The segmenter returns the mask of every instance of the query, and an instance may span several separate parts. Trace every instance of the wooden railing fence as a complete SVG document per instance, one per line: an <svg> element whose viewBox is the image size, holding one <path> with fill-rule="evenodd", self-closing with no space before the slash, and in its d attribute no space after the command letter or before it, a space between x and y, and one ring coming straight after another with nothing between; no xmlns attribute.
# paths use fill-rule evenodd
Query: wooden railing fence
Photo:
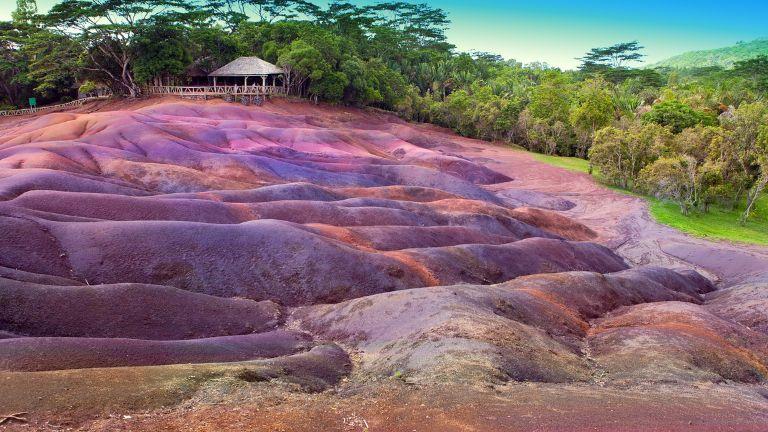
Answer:
<svg viewBox="0 0 768 432"><path fill-rule="evenodd" d="M286 93L285 87L279 86L247 85L249 86L228 85L222 86L149 86L145 89L148 94L163 95L194 96L223 96L227 95L238 96L244 95L253 96L264 96L284 94Z"/></svg>
<svg viewBox="0 0 768 432"><path fill-rule="evenodd" d="M214 97L229 96L233 97L244 96L262 96L279 95L287 93L285 87L279 86L251 85L247 86L229 85L224 86L149 86L144 89L147 94L164 95L190 96L195 97ZM70 102L42 107L0 111L0 117L5 116L17 116L75 106L79 106L87 102L112 97L109 95L104 95L77 99Z"/></svg>
<svg viewBox="0 0 768 432"><path fill-rule="evenodd" d="M65 103L34 108L30 108L15 110L8 110L0 111L0 117L5 116L17 116L38 113L36 112L46 111L63 108L82 105L87 102L104 99L108 99L111 95L105 95L103 96L95 96L78 99Z"/></svg>

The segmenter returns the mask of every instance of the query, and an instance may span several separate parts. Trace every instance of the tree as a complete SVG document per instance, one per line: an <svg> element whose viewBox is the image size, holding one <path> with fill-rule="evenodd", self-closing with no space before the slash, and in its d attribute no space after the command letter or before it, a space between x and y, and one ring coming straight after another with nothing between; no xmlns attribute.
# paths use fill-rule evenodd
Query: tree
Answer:
<svg viewBox="0 0 768 432"><path fill-rule="evenodd" d="M698 125L684 130L681 133L675 136L673 141L670 141L671 146L664 151L671 153L688 155L694 158L699 164L703 164L707 159L717 159L717 149L722 148L723 144L728 138L727 134L721 127L711 126Z"/></svg>
<svg viewBox="0 0 768 432"><path fill-rule="evenodd" d="M70 96L73 87L76 83L81 66L80 59L83 53L83 47L76 41L62 34L44 30L40 30L31 34L25 42L21 49L22 54L29 60L26 78L29 82L34 84L33 89L35 93L48 99L55 100L63 96Z"/></svg>
<svg viewBox="0 0 768 432"><path fill-rule="evenodd" d="M642 169L639 176L639 184L642 190L659 198L672 200L679 204L682 214L688 215L696 202L700 177L695 160L689 156L671 156L660 158L651 164Z"/></svg>
<svg viewBox="0 0 768 432"><path fill-rule="evenodd" d="M300 95L304 94L308 80L313 79L317 80L322 78L323 74L329 71L329 66L319 51L304 40L299 39L295 41L289 46L282 50L278 59L278 65L284 68L286 75L286 81L287 87L295 93Z"/></svg>
<svg viewBox="0 0 768 432"><path fill-rule="evenodd" d="M629 186L628 163L628 155L626 141L627 139L625 131L614 127L607 127L598 131L595 135L593 143L589 150L589 155L590 167L597 168L604 179L611 184L626 188Z"/></svg>
<svg viewBox="0 0 768 432"><path fill-rule="evenodd" d="M576 102L570 114L570 121L579 133L580 137L579 144L577 148L577 156L584 158L594 135L597 130L609 125L613 117L615 111L611 93L608 88L608 83L602 78L587 79L581 86L576 96Z"/></svg>
<svg viewBox="0 0 768 432"><path fill-rule="evenodd" d="M649 88L642 86L638 79L630 79L614 87L611 95L613 106L615 110L614 117L619 118L623 117L634 118L638 109L643 105L647 96L646 92ZM651 99L656 99L652 95Z"/></svg>
<svg viewBox="0 0 768 432"><path fill-rule="evenodd" d="M756 148L756 161L758 166L759 172L753 185L748 194L746 207L740 218L740 224L744 225L748 219L756 202L768 184L768 125L761 125Z"/></svg>
<svg viewBox="0 0 768 432"><path fill-rule="evenodd" d="M158 25L141 29L136 35L136 39L133 43L133 49L138 53L132 66L136 81L146 83L156 79L156 85L170 85L170 81L175 78L181 78L186 69L192 62L192 57L188 48L188 36L182 27L170 25ZM164 43L157 43L160 39Z"/></svg>
<svg viewBox="0 0 768 432"><path fill-rule="evenodd" d="M624 68L627 63L639 61L645 55L640 52L644 47L640 46L638 41L620 43L607 47L593 48L582 57L577 59L581 61L580 70L587 72L604 71L611 68L615 69Z"/></svg>
<svg viewBox="0 0 768 432"><path fill-rule="evenodd" d="M725 166L719 156L717 149L722 148L723 144L728 138L727 132L718 127L698 125L684 130L670 141L668 146L662 150L664 153L689 157L696 170L698 176L697 193L695 203L700 209L706 212L713 200L727 198L732 190L733 186L725 181L730 178L725 171Z"/></svg>
<svg viewBox="0 0 768 432"><path fill-rule="evenodd" d="M376 24L398 29L401 33L409 36L409 47L428 48L443 50L452 46L446 43L445 31L450 21L445 11L432 7L425 3L418 4L399 1L381 2L367 7L363 10L374 14Z"/></svg>
<svg viewBox="0 0 768 432"><path fill-rule="evenodd" d="M324 72L320 77L312 80L309 87L309 92L310 96L323 100L331 102L337 102L342 100L345 89L349 83L349 78L342 72L330 70Z"/></svg>
<svg viewBox="0 0 768 432"><path fill-rule="evenodd" d="M532 151L541 152L551 155L557 154L559 148L559 153L564 154L570 154L570 149L568 146L568 140L570 137L570 130L568 126L560 120L556 120L550 123L546 120L535 118L527 108L518 116L517 128L524 134L527 148Z"/></svg>
<svg viewBox="0 0 768 432"><path fill-rule="evenodd" d="M37 14L38 10L36 0L16 0L16 8L11 14L12 19L14 23L18 24L22 24L31 25Z"/></svg>
<svg viewBox="0 0 768 432"><path fill-rule="evenodd" d="M227 63L233 60L243 53L248 52L238 34L231 34L220 28L219 27L193 27L188 30L187 50L192 58L192 65L197 69L207 74L212 72Z"/></svg>
<svg viewBox="0 0 768 432"><path fill-rule="evenodd" d="M738 200L743 192L750 189L757 177L758 168L760 127L768 121L768 107L763 102L741 104L734 112L732 116L723 120L723 127L729 131L729 138L720 150L722 159L730 168L739 174L736 178L740 181L734 195L734 201ZM746 207L750 207L752 197L747 193L747 203Z"/></svg>
<svg viewBox="0 0 768 432"><path fill-rule="evenodd" d="M29 60L20 50L21 42L29 37L29 32L24 30L20 29L11 23L0 23L0 86L4 94L4 98L11 106L19 106L25 97L30 91L31 87L28 78L28 70Z"/></svg>
<svg viewBox="0 0 768 432"><path fill-rule="evenodd" d="M755 58L737 62L734 66L734 73L735 73L748 79L756 90L763 93L768 92L768 56L762 55Z"/></svg>
<svg viewBox="0 0 768 432"><path fill-rule="evenodd" d="M717 124L717 119L713 116L700 111L697 111L688 105L675 99L671 99L654 104L651 110L643 115L643 120L647 122L652 122L664 126L668 126L675 133L679 133L684 129L698 125L707 125L712 126Z"/></svg>
<svg viewBox="0 0 768 432"><path fill-rule="evenodd" d="M614 127L607 127L597 131L592 145L589 151L590 164L599 170L600 174L609 182L620 187L635 189L640 171L651 163L668 147L671 140L671 133L659 125L633 122L625 130Z"/></svg>
<svg viewBox="0 0 768 432"><path fill-rule="evenodd" d="M45 20L48 25L58 28L63 32L74 32L85 47L88 62L84 69L102 76L113 83L115 88L131 97L138 96L140 89L134 77L132 66L138 54L135 45L137 35L157 22L169 23L182 20L185 12L196 12L196 4L181 0L64 0L52 7Z"/></svg>
<svg viewBox="0 0 768 432"><path fill-rule="evenodd" d="M12 22L0 22L0 87L4 94L5 101L13 107L20 106L26 97L32 94L34 84L29 78L28 69L31 58L23 50L24 45L28 42L31 36L40 30L36 22L37 6L35 0L16 0L16 8L11 12Z"/></svg>
<svg viewBox="0 0 768 432"><path fill-rule="evenodd" d="M730 166L740 174L737 178L741 180L740 186L736 191L736 200L743 191L747 190L745 211L741 218L741 224L746 221L760 193L765 186L761 184L765 177L765 126L768 122L768 105L760 102L742 104L734 112L732 116L723 120L723 125L729 132L729 138L720 149L724 162Z"/></svg>
<svg viewBox="0 0 768 432"><path fill-rule="evenodd" d="M296 18L307 3L300 0L217 0L208 4L218 11L231 26L235 27L239 24L248 20L249 16L257 18L259 22L264 22L271 23L279 19L290 20Z"/></svg>
<svg viewBox="0 0 768 432"><path fill-rule="evenodd" d="M557 147L561 149L560 154L571 155L573 150L566 143L571 135L571 130L569 119L573 94L572 83L567 75L557 70L544 70L542 75L540 83L531 89L530 102L525 112L525 116L521 116L517 124L520 128L526 130L525 134L529 145L532 149L539 148L550 154L554 154Z"/></svg>
<svg viewBox="0 0 768 432"><path fill-rule="evenodd" d="M546 71L539 85L534 87L531 92L530 103L528 107L531 114L534 118L545 120L551 124L557 121L568 123L571 105L572 91L571 83L567 76L559 71Z"/></svg>
<svg viewBox="0 0 768 432"><path fill-rule="evenodd" d="M366 62L357 57L351 57L341 63L341 70L348 79L349 83L345 91L345 98L347 102L365 105L378 105L388 108L393 108L404 95L407 86L401 75L387 67L382 61L375 59Z"/></svg>

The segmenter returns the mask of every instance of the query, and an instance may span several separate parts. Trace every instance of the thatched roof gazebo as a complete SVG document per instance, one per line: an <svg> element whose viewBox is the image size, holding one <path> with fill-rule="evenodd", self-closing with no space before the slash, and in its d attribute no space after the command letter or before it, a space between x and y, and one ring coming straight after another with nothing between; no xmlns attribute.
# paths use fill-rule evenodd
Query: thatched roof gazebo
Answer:
<svg viewBox="0 0 768 432"><path fill-rule="evenodd" d="M287 89L285 85L285 73L282 68L256 57L241 57L208 74L204 79L209 82L202 85L193 73L195 69L200 70L199 64L190 66L189 78L193 81L192 85L181 86L163 85L149 85L144 90L149 94L172 95L197 99L206 99L210 97L223 97L227 100L238 98L242 101L253 101L274 95L287 94ZM209 83L212 77L213 83Z"/></svg>
<svg viewBox="0 0 768 432"><path fill-rule="evenodd" d="M228 83L241 84L248 87L250 77L261 78L261 83L259 84L255 81L250 85L276 86L279 77L281 84L284 82L284 73L283 69L258 57L240 57L209 74L208 76L213 78L214 87L217 87L217 79L221 79Z"/></svg>

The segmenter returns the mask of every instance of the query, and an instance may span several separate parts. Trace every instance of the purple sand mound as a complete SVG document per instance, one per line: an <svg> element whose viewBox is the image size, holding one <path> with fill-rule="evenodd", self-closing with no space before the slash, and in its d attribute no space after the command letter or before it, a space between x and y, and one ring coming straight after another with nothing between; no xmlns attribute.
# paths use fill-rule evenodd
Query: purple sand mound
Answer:
<svg viewBox="0 0 768 432"><path fill-rule="evenodd" d="M278 306L269 301L259 302L242 299L228 299L189 292L165 286L133 284L79 286L49 286L18 282L0 278L0 304L9 305L0 309L0 321L4 329L19 335L37 336L150 339L159 340L187 339L246 334L271 330L277 327L282 321L282 314Z"/></svg>
<svg viewBox="0 0 768 432"><path fill-rule="evenodd" d="M186 363L199 363L232 362L284 356L307 350L311 347L311 338L308 334L279 330L255 334L175 341L154 341L118 338L59 338L51 337L17 338L0 340L0 371L37 371L105 367L154 365Z"/></svg>

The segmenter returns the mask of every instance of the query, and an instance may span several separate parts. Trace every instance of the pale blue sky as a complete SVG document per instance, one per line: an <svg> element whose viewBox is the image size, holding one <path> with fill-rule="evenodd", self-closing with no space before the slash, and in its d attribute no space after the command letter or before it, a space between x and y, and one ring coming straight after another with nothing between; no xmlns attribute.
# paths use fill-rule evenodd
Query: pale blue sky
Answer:
<svg viewBox="0 0 768 432"><path fill-rule="evenodd" d="M427 4L447 10L452 21L448 34L449 40L461 50L489 51L524 62L541 61L564 68L574 68L578 63L574 58L580 56L591 47L604 46L623 41L639 40L646 48L647 62L651 63L685 51L712 48L731 45L740 40L747 41L768 35L768 1L710 0L686 1L664 0L622 1L574 0L521 1L463 0L430 0ZM0 19L7 19L15 5L15 0L0 0ZM42 11L58 0L38 0Z"/></svg>

